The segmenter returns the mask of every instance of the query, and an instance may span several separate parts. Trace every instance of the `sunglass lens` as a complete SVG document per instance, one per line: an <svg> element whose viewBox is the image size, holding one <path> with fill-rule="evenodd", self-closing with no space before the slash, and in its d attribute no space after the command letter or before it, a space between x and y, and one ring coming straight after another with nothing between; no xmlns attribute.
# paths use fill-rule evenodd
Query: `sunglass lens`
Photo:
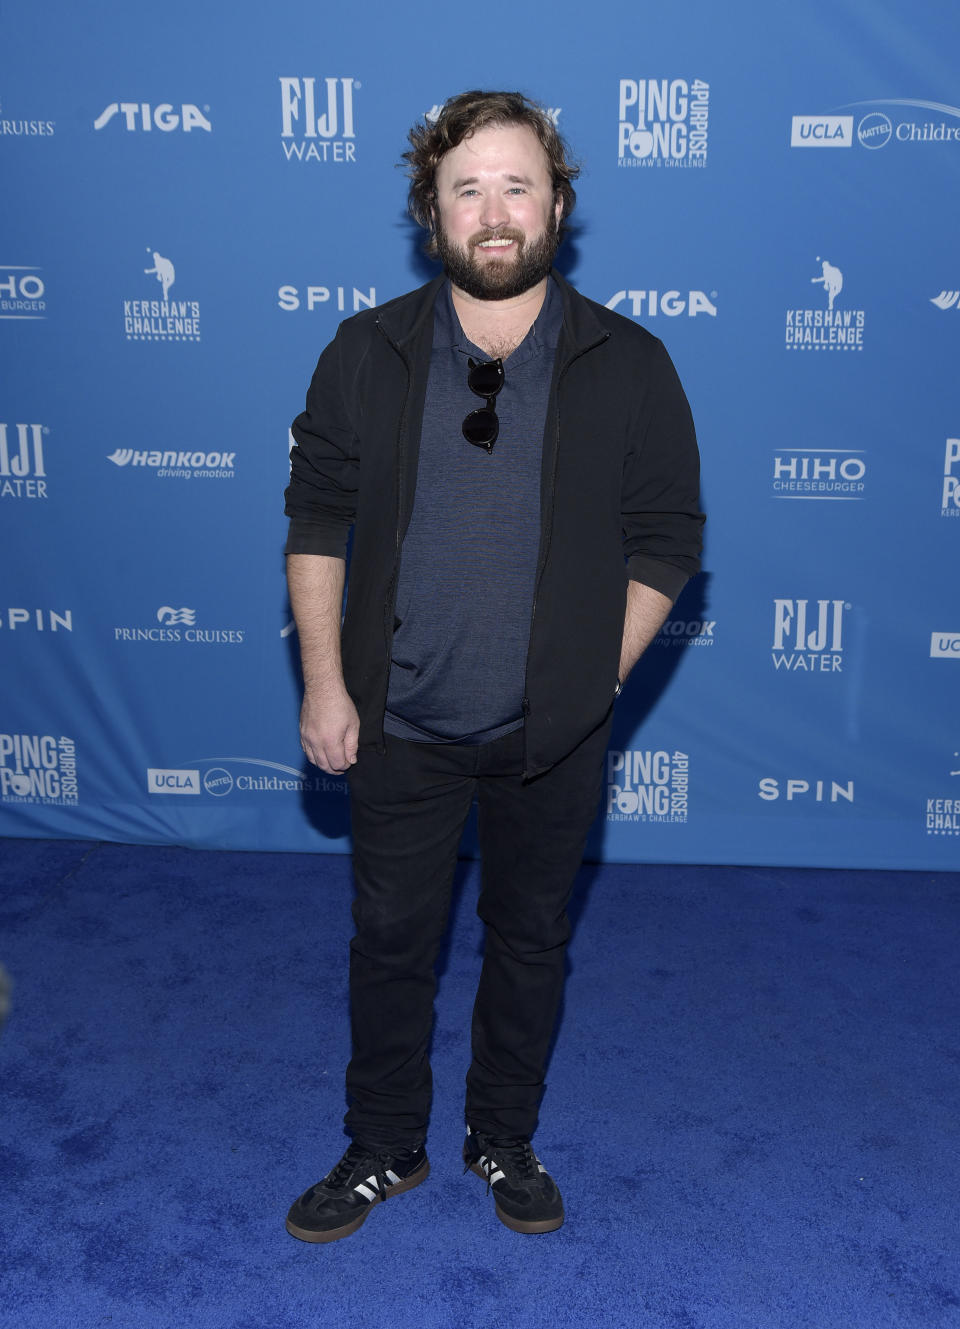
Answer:
<svg viewBox="0 0 960 1329"><path fill-rule="evenodd" d="M485 408L481 408L469 413L464 420L462 426L463 435L467 441L476 446L491 447L496 442L499 426L498 418L494 412Z"/></svg>
<svg viewBox="0 0 960 1329"><path fill-rule="evenodd" d="M502 366L499 361L476 363L470 370L468 376L468 383L471 390L481 396L495 396L502 385L504 376Z"/></svg>

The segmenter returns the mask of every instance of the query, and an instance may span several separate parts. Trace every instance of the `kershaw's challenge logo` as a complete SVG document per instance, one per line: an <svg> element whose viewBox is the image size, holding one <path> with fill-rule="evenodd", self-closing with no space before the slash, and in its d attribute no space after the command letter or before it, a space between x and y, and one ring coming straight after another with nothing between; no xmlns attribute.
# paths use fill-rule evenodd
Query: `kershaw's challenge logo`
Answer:
<svg viewBox="0 0 960 1329"><path fill-rule="evenodd" d="M356 161L356 138L354 108L354 93L362 88L360 82L350 77L281 77L279 78L281 98L281 144L286 161L351 163Z"/></svg>
<svg viewBox="0 0 960 1329"><path fill-rule="evenodd" d="M960 796L950 795L933 796L925 800L925 827L927 835L938 836L960 836ZM949 765L947 773L950 778L960 777L960 751L953 753L952 769Z"/></svg>
<svg viewBox="0 0 960 1329"><path fill-rule="evenodd" d="M810 277L811 284L822 286L827 308L789 309L786 314L785 344L787 349L810 350L863 350L865 311L835 307L844 285L844 273L829 261L818 256L816 261L821 265L820 275Z"/></svg>
<svg viewBox="0 0 960 1329"><path fill-rule="evenodd" d="M168 297L177 277L173 261L147 246L147 251L152 257L152 265L144 269L144 276L154 276L161 289L161 300L149 299L124 300L123 305L125 337L129 341L155 341L200 342L200 306L196 300L172 300Z"/></svg>
<svg viewBox="0 0 960 1329"><path fill-rule="evenodd" d="M618 167L705 167L707 159L709 110L709 83L699 79L620 79L619 91Z"/></svg>
<svg viewBox="0 0 960 1329"><path fill-rule="evenodd" d="M687 822L689 803L689 755L678 751L611 751L607 755L607 789L606 818L613 821L681 823Z"/></svg>

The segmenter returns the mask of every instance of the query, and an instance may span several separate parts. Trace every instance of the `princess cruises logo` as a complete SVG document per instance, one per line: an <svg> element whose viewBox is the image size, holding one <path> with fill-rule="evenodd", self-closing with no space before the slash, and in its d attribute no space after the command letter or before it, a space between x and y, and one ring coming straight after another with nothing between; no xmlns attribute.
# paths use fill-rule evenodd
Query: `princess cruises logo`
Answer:
<svg viewBox="0 0 960 1329"><path fill-rule="evenodd" d="M817 256L820 272L810 277L810 283L821 287L826 307L788 309L786 314L785 343L787 349L825 351L859 351L863 349L865 314L862 309L847 309L840 298L844 288L844 272L828 259Z"/></svg>
<svg viewBox="0 0 960 1329"><path fill-rule="evenodd" d="M677 79L621 78L619 84L618 166L634 168L670 167L703 168L707 164L710 86L704 79Z"/></svg>
<svg viewBox="0 0 960 1329"><path fill-rule="evenodd" d="M115 642L138 643L185 643L193 645L235 645L243 643L245 634L244 629L197 626L197 612L192 608L163 605L156 612L154 622L138 626L114 627L113 634Z"/></svg>
<svg viewBox="0 0 960 1329"><path fill-rule="evenodd" d="M161 299L123 300L124 331L127 341L200 342L200 306L196 300L170 299L171 291L176 282L176 270L172 260L147 245L147 252L153 262L142 270L145 277L153 277L160 287Z"/></svg>

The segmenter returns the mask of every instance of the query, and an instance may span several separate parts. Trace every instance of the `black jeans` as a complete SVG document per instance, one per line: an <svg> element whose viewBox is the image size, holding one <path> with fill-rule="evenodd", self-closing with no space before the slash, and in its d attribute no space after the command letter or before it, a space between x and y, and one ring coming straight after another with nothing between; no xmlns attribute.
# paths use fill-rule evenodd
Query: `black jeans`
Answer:
<svg viewBox="0 0 960 1329"><path fill-rule="evenodd" d="M375 1147L412 1146L426 1137L433 1082L427 1053L433 1018L436 955L446 929L458 847L472 800L478 798L482 883L477 912L486 925L485 953L472 1020L472 1061L467 1078L466 1119L473 1129L499 1135L530 1137L535 1129L548 1053L563 987L566 946L570 932L566 909L598 802L610 724L609 718L558 765L532 780L522 779L522 729L481 746L421 744L386 737L386 753L363 751L349 775L354 856L356 934L351 943L350 981L353 1054L347 1072L347 1130L360 1142Z"/></svg>

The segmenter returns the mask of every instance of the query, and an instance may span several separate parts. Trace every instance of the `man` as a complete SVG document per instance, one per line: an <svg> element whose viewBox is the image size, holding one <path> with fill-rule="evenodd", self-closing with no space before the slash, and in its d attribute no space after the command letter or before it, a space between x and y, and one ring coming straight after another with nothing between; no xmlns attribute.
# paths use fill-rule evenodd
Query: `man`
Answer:
<svg viewBox="0 0 960 1329"><path fill-rule="evenodd" d="M353 1054L347 1071L349 1148L335 1168L293 1203L286 1228L303 1241L328 1242L353 1233L378 1203L425 1180L435 957L444 932L458 844L472 800L478 799L482 881L478 911L488 930L473 1019L463 1162L492 1189L497 1217L518 1233L552 1232L564 1221L560 1192L530 1146L563 980L568 900L597 805L615 695L699 563L698 459L689 408L665 350L647 331L577 294L551 267L561 229L575 202L573 167L549 117L519 94L470 92L448 101L436 123L410 131L411 212L427 228L446 273L417 291L345 321L321 358L293 433L288 580L301 643L305 687L300 736L310 762L349 777L356 891L350 973ZM354 528L348 600L340 631L347 534Z"/></svg>

